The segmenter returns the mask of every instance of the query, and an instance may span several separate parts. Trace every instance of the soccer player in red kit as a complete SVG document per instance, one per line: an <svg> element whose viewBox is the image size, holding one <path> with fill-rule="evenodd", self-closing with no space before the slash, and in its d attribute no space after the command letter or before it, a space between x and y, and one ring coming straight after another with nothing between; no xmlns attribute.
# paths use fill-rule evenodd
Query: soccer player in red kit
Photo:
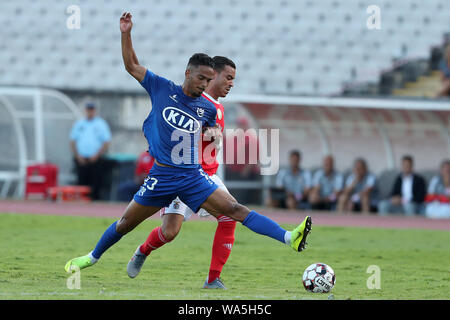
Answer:
<svg viewBox="0 0 450 320"><path fill-rule="evenodd" d="M233 82L235 78L236 67L233 61L225 57L217 56L213 58L214 70L216 75L202 95L217 107L216 128L204 134L210 137L202 139L202 148L198 148L202 153L201 158L203 171L208 174L213 181L221 188L228 191L222 181L216 174L219 164L216 158L224 127L224 106L217 100L227 95L233 86ZM127 266L127 273L132 278L136 277L139 273L147 256L154 250L173 240L177 235L182 225L183 221L187 221L193 213L191 209L177 197L169 206L161 210L162 220L162 225L152 230L146 241L141 245L137 249ZM229 256L235 239L235 231L236 221L224 215L217 216L218 223L212 248L212 257L208 276L204 284L203 288L213 289L226 289L220 278L221 271ZM201 216L210 216L204 209L200 209L198 213Z"/></svg>

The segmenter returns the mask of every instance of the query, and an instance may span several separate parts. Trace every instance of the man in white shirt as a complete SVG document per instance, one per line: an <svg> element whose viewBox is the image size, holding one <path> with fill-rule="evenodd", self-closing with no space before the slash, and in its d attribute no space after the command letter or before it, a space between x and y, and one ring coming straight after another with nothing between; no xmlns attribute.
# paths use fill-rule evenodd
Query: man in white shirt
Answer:
<svg viewBox="0 0 450 320"><path fill-rule="evenodd" d="M440 170L440 174L433 177L430 182L428 190L428 194L433 195L443 195L448 197L450 203L450 160L445 160L441 163Z"/></svg>
<svg viewBox="0 0 450 320"><path fill-rule="evenodd" d="M430 218L450 218L450 160L444 160L441 164L440 171L440 175L434 176L430 182L428 189L428 202L425 209L425 215Z"/></svg>
<svg viewBox="0 0 450 320"><path fill-rule="evenodd" d="M398 213L410 216L421 213L423 210L423 204L426 193L426 189L425 180L420 176L413 172L413 160L412 156L406 155L402 157L402 173L398 175L394 183L390 198L380 202L378 206L378 211L380 215L385 215L389 213Z"/></svg>

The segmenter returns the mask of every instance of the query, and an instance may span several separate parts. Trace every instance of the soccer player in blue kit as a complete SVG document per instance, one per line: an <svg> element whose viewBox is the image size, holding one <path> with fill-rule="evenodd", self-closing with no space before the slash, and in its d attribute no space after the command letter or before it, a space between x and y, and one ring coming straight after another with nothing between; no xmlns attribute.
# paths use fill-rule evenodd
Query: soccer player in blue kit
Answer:
<svg viewBox="0 0 450 320"><path fill-rule="evenodd" d="M143 131L149 145L149 153L155 158L155 162L144 183L127 207L122 217L108 227L93 250L86 255L69 260L64 267L67 272L92 266L99 260L102 254L143 221L171 203L177 196L195 213L201 208L216 217L221 214L240 222L249 229L259 234L268 236L290 246L296 251L302 251L305 247L307 237L311 229L311 217L307 216L293 231L286 231L272 220L238 203L229 193L220 189L202 169L198 157L199 140L203 129L215 127L217 108L201 95L214 76L212 58L205 54L197 53L190 58L185 72L185 80L181 86L157 75L140 65L132 45L131 35L132 23L130 13L125 12L120 19L122 54L126 70L147 90L152 103L151 112L143 124Z"/></svg>

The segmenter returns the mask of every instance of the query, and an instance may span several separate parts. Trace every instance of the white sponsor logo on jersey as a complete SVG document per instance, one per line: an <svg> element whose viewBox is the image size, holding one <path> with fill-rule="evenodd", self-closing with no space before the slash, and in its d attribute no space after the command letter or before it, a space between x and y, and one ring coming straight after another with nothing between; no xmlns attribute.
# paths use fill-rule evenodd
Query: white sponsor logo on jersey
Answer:
<svg viewBox="0 0 450 320"><path fill-rule="evenodd" d="M162 112L164 120L171 126L176 129L185 132L190 133L194 133L198 131L200 127L200 123L192 116L187 113L186 112L174 107L166 107Z"/></svg>

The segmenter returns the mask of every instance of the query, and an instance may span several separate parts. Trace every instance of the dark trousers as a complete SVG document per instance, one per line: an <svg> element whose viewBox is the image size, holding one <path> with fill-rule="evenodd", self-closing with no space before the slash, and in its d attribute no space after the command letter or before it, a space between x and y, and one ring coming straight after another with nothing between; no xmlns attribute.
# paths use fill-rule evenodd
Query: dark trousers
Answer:
<svg viewBox="0 0 450 320"><path fill-rule="evenodd" d="M85 165L81 165L74 159L77 176L78 179L77 184L80 185L89 186L91 189L91 194L90 196L92 200L96 200L100 199L100 190L102 186L102 181L103 167L103 159L101 158L95 162L91 163L86 163Z"/></svg>
<svg viewBox="0 0 450 320"><path fill-rule="evenodd" d="M335 211L336 207L336 202L320 202L312 204L311 205L311 209L313 210L330 211Z"/></svg>
<svg viewBox="0 0 450 320"><path fill-rule="evenodd" d="M133 181L128 181L119 184L116 197L118 201L126 202L130 202L133 198L135 193L140 190L140 185L138 185Z"/></svg>

